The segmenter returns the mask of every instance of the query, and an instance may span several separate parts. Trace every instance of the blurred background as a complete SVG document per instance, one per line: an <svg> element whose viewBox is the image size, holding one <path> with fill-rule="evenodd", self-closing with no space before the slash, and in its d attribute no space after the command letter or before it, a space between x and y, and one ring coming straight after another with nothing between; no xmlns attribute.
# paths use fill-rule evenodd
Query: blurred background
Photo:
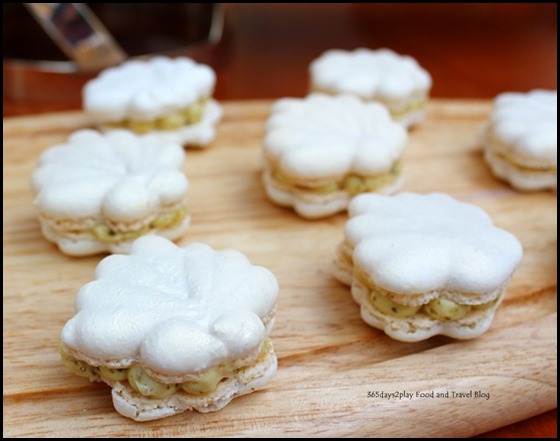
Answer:
<svg viewBox="0 0 560 441"><path fill-rule="evenodd" d="M495 4L361 4L346 3L312 4L253 4L149 3L145 4L93 3L88 5L129 57L158 53L187 55L212 66L219 75L215 97L224 100L275 98L286 96L302 96L308 92L308 64L327 49L381 48L388 47L400 53L414 56L434 77L432 96L452 98L491 98L503 91L525 91L535 88L557 88L557 3ZM31 113L49 110L78 109L81 104L80 87L97 72L79 70L56 45L22 4L3 3L4 115Z"/></svg>

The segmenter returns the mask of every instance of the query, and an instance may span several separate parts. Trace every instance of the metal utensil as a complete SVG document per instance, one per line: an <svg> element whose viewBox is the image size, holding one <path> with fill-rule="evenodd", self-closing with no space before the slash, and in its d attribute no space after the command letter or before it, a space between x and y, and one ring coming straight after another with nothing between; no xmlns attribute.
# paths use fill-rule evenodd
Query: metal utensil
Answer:
<svg viewBox="0 0 560 441"><path fill-rule="evenodd" d="M25 5L42 27L63 52L83 70L97 70L120 63L127 57L125 51L121 48L87 5L83 3L25 3Z"/></svg>

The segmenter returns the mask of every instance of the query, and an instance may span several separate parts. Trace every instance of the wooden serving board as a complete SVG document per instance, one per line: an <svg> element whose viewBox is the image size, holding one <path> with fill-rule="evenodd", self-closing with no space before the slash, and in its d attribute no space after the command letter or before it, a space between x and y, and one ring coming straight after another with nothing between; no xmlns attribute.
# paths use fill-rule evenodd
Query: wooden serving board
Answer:
<svg viewBox="0 0 560 441"><path fill-rule="evenodd" d="M278 278L281 289L275 330L271 333L279 359L278 373L263 390L237 399L220 412L205 414L189 412L159 421L138 424L121 416L113 409L109 387L74 376L61 365L58 352L59 332L72 315L75 292L90 279L101 257L67 258L42 237L33 211L29 177L42 150L64 139L72 130L89 125L86 117L77 112L4 119L4 294L3 351L4 436L74 437L111 436L213 437L240 436L471 436L524 419L557 407L557 313L556 293L557 213L556 196L548 191L522 195L492 177L484 163L477 142L478 131L490 113L489 101L431 101L426 122L411 132L404 168L405 190L420 192L442 191L486 209L498 225L514 233L523 244L525 255L490 330L477 340L457 341L440 336L415 344L397 342L364 324L347 288L331 277L331 258L342 236L345 213L320 221L301 220L291 210L276 207L266 199L260 180L260 146L270 101L225 102L225 115L219 126L217 141L206 150L188 150L186 169L191 183L190 192L191 227L180 244L203 241L216 248L234 248L246 253L253 263L268 267ZM381 395L395 393L413 394L412 398Z"/></svg>

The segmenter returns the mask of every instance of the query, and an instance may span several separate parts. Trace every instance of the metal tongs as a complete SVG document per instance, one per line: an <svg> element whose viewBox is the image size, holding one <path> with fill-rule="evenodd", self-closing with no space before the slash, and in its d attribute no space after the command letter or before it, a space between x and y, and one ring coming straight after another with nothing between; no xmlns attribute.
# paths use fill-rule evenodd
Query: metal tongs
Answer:
<svg viewBox="0 0 560 441"><path fill-rule="evenodd" d="M97 70L120 63L127 58L126 54L91 10L85 3L25 3L25 5L39 23L57 45L70 59L76 63L81 70Z"/></svg>

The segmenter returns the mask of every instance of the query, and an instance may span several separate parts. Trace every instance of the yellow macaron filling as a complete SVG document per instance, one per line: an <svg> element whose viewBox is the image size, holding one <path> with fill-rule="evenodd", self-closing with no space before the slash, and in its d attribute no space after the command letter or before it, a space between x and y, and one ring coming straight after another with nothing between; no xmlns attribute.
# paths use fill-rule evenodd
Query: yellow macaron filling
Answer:
<svg viewBox="0 0 560 441"><path fill-rule="evenodd" d="M288 176L279 170L274 171L272 175L274 179L281 183L302 191L318 194L327 194L341 191L345 191L351 195L355 195L366 192L374 192L385 186L390 184L397 180L402 170L402 161L396 160L393 164L388 172L375 176L366 176L355 174L346 175L343 179L325 184L325 183L318 185L310 183L304 183Z"/></svg>
<svg viewBox="0 0 560 441"><path fill-rule="evenodd" d="M126 231L118 231L105 224L98 224L90 230L97 239L103 242L112 243L131 241L145 234L154 229L162 230L179 225L186 217L188 213L187 206L183 206L176 210L162 213L148 224L137 229Z"/></svg>
<svg viewBox="0 0 560 441"><path fill-rule="evenodd" d="M382 291L376 288L370 292L369 301L372 306L380 312L386 315L398 318L407 318L419 314L424 314L437 320L459 320L463 318L471 311L481 311L489 309L497 303L497 298L491 301L480 305L469 305L461 304L447 298L442 297L433 299L426 304L416 306L404 305L397 303L382 293Z"/></svg>
<svg viewBox="0 0 560 441"><path fill-rule="evenodd" d="M236 366L226 363L210 367L196 374L195 378L179 383L163 383L150 376L140 364L134 364L127 368L109 368L101 366L93 366L67 353L63 345L61 343L60 350L62 362L73 374L92 379L102 379L110 381L127 381L134 390L144 396L154 398L165 398L182 389L188 394L200 396L214 392L221 381L235 376L243 367ZM269 341L267 337L260 346L256 362L262 360L269 349Z"/></svg>
<svg viewBox="0 0 560 441"><path fill-rule="evenodd" d="M390 110L391 115L393 119L397 120L411 113L416 112L422 110L425 106L427 100L419 100L410 103L403 108L397 110L391 109Z"/></svg>
<svg viewBox="0 0 560 441"><path fill-rule="evenodd" d="M107 126L118 128L125 128L140 134L147 133L156 130L175 130L187 125L197 124L202 119L208 98L199 98L199 100L181 109L150 121L144 121L128 119L117 121L105 122Z"/></svg>

